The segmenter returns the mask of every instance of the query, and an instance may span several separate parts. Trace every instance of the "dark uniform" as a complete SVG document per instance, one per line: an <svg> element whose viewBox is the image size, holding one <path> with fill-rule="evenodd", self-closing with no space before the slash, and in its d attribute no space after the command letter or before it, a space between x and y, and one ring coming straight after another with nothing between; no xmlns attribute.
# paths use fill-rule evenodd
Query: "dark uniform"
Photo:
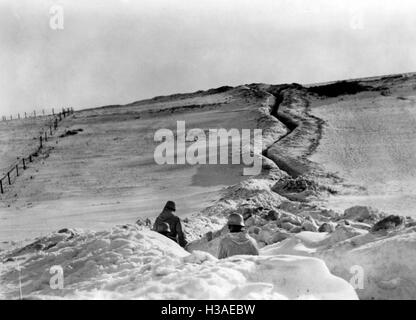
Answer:
<svg viewBox="0 0 416 320"><path fill-rule="evenodd" d="M165 206L163 210L158 217L157 217L153 227L154 230L158 230L158 226L164 223L168 223L170 228L170 232L166 234L168 237L177 241L181 247L186 247L187 243L185 235L183 231L182 225L179 217L175 216L173 212L176 211L176 204L172 201L168 201Z"/></svg>

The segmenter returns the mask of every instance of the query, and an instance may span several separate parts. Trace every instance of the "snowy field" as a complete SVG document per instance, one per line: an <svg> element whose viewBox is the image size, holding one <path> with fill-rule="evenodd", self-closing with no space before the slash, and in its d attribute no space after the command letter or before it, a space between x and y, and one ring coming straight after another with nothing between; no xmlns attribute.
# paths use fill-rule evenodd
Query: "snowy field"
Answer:
<svg viewBox="0 0 416 320"><path fill-rule="evenodd" d="M326 101L316 101L313 105L313 114L326 122L321 140L316 152L310 159L322 165L326 171L337 173L340 177L344 178L346 183L361 186L364 190L330 198L329 207L342 209L358 204L373 206L391 214L407 215L416 217L416 94L415 80L412 79L403 83L394 83L390 85L390 94L386 96L372 93L363 93L341 99L330 99Z"/></svg>
<svg viewBox="0 0 416 320"><path fill-rule="evenodd" d="M186 121L186 130L194 128L255 128L257 123L259 100L253 97L246 97L243 89L236 89L226 92L198 93L144 101L125 106L106 107L79 112L61 122L59 130L45 146L51 148L43 158L30 166L6 194L2 196L0 204L0 241L30 238L63 228L72 227L85 227L97 230L108 229L118 223L133 223L139 217L156 217L167 200L173 199L178 203L178 215L185 216L208 206L220 196L221 189L244 179L241 165L157 165L154 160L154 151L159 142L153 141L156 130L166 128L176 131L176 120ZM18 128L1 130L2 134L21 135L26 132L26 140L22 139L22 145L30 144L34 129L32 123L28 130L23 124ZM75 135L59 136L70 130L82 130ZM2 159L5 166L11 159ZM25 151L22 146L16 156Z"/></svg>
<svg viewBox="0 0 416 320"><path fill-rule="evenodd" d="M53 118L49 116L48 117L28 118L29 119L0 121L0 174L4 174L7 170L17 159L19 157L27 156L36 150L39 145L39 137L42 132L44 127L49 126Z"/></svg>

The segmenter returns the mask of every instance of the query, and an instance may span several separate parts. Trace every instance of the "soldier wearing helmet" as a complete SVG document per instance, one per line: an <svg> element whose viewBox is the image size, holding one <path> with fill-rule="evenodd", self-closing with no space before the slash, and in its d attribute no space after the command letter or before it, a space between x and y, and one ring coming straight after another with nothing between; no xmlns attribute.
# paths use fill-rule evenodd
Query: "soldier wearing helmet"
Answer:
<svg viewBox="0 0 416 320"><path fill-rule="evenodd" d="M185 247L187 243L180 219L180 218L173 214L176 210L176 206L175 202L171 201L167 201L163 210L156 219L156 220L152 229L165 235L171 239L179 243L180 246ZM157 230L163 230L161 232Z"/></svg>
<svg viewBox="0 0 416 320"><path fill-rule="evenodd" d="M226 258L230 256L237 255L258 255L259 253L257 246L256 241L245 232L245 226L243 217L240 214L234 213L229 216L227 224L230 232L220 241L218 257L220 259Z"/></svg>

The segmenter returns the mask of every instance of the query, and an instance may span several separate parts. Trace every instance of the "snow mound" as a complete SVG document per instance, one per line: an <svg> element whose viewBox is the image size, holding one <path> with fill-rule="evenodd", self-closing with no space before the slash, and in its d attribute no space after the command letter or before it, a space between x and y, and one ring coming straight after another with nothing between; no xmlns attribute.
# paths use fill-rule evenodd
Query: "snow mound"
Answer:
<svg viewBox="0 0 416 320"><path fill-rule="evenodd" d="M363 280L357 289L360 298L367 299L416 299L416 229L411 230L405 230L390 234L378 235L368 234L355 237L348 240L329 250L325 250L316 256L324 260L333 273L345 279L350 279L353 274L352 270L362 270Z"/></svg>
<svg viewBox="0 0 416 320"><path fill-rule="evenodd" d="M416 245L416 227L381 233L371 233L358 229L354 230L340 227L333 233L321 233L303 232L292 236L284 241L264 247L261 251L261 255L272 255L287 254L291 255L315 257L323 260L333 274L353 283L357 293L361 299L416 299Z"/></svg>
<svg viewBox="0 0 416 320"><path fill-rule="evenodd" d="M168 238L142 227L130 225L115 227L111 230L98 232L75 230L65 230L40 238L25 247L2 253L0 257L3 262L0 284L3 297L8 299L19 298L19 272L23 298L52 299L60 298L71 299L356 299L357 295L351 285L345 281L331 274L323 261L316 258L281 255L245 256L237 256L220 260L206 252L196 251L190 254ZM52 275L50 271L53 266L61 266L63 271L63 288L54 289L50 284Z"/></svg>

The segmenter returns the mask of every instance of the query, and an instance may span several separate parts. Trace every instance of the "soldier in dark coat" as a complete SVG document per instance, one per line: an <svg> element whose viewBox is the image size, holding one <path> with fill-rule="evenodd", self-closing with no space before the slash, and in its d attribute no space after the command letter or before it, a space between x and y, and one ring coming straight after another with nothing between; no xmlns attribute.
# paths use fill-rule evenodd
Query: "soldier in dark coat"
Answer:
<svg viewBox="0 0 416 320"><path fill-rule="evenodd" d="M174 239L178 242L181 247L185 247L187 244L186 238L183 230L180 218L173 213L176 211L176 206L175 202L171 201L167 201L167 202L163 210L156 219L153 228L155 231L160 230L160 225L164 223L168 223L170 228L170 232L166 234L169 238Z"/></svg>
<svg viewBox="0 0 416 320"><path fill-rule="evenodd" d="M157 228L155 231L176 242L177 242L177 239L170 236L169 235L171 232L170 225L166 222L161 222L163 223L159 223L156 227Z"/></svg>

